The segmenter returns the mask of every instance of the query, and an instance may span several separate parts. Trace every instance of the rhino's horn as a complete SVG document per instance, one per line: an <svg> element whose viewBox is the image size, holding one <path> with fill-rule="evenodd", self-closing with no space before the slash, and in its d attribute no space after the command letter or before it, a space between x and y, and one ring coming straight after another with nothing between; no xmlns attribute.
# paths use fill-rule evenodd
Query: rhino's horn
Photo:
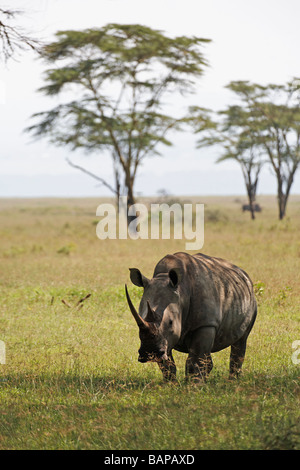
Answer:
<svg viewBox="0 0 300 470"><path fill-rule="evenodd" d="M125 288L127 301L132 314L137 324L140 328L144 328L148 326L146 321L144 321L140 315L138 313L133 305L131 300L127 289L127 285L125 283Z"/></svg>
<svg viewBox="0 0 300 470"><path fill-rule="evenodd" d="M151 307L148 299L147 301L147 307L148 309L146 318L147 320L147 322L159 322L159 319L156 313Z"/></svg>

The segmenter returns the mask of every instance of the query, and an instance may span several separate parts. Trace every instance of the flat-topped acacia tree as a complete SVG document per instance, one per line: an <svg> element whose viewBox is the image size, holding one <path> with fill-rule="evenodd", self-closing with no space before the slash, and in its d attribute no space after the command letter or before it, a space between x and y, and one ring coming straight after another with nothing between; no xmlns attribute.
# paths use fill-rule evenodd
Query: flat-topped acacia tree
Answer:
<svg viewBox="0 0 300 470"><path fill-rule="evenodd" d="M101 28L78 31L61 31L56 34L56 40L43 48L42 55L47 64L52 65L45 73L46 84L39 90L46 95L56 97L60 95L64 100L51 110L35 114L36 123L27 129L37 137L48 137L52 143L69 147L73 150L81 148L89 152L99 152L99 168L101 176L101 156L104 150L109 150L113 161L115 183L111 184L80 166L75 165L98 179L112 190L119 197L121 193L128 196L128 206L134 203L134 185L138 168L145 158L158 153L159 144L172 145L166 135L172 130L180 130L186 118L163 113L167 93L172 95L173 106L176 92L185 93L194 91L195 79L201 76L207 63L202 53L202 46L210 40L201 38L180 36L173 38L167 36L160 31L136 24L109 24Z"/></svg>
<svg viewBox="0 0 300 470"><path fill-rule="evenodd" d="M284 84L274 84L262 85L245 81L231 81L226 87L237 94L241 101L243 109L247 112L249 117L246 129L251 137L254 147L265 155L275 175L277 182L277 196L279 217L280 221L285 217L289 195L293 184L295 175L300 165L300 82L297 77Z"/></svg>
<svg viewBox="0 0 300 470"><path fill-rule="evenodd" d="M197 148L201 148L209 146L217 146L221 148L221 155L216 162L218 163L229 160L233 160L239 164L241 169L245 185L252 219L255 219L255 205L256 195L260 171L265 161L262 156L263 151L259 145L259 136L255 126L252 122L252 118L251 114L241 106L232 105L224 110L215 113L211 110L202 108L195 106L190 108L190 120L194 128L194 133L202 133L201 137L197 142Z"/></svg>
<svg viewBox="0 0 300 470"><path fill-rule="evenodd" d="M240 105L230 105L225 109L213 114L211 110L195 106L190 108L190 122L194 125L194 133L201 133L202 137L198 142L198 147L220 144L224 151L218 161L219 162L229 159L235 159L242 168L253 219L254 217L253 205L255 198L259 173L263 164L269 163L277 180L277 196L280 221L285 217L288 200L296 172L300 166L300 81L297 77L285 84L281 85L272 84L264 85L257 84L246 81L232 81L226 87L237 95L241 103Z"/></svg>

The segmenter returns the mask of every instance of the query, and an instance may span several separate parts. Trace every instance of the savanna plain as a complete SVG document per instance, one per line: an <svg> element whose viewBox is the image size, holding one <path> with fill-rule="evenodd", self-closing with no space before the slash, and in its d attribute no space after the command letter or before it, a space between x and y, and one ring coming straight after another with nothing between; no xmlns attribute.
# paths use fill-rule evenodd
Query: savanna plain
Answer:
<svg viewBox="0 0 300 470"><path fill-rule="evenodd" d="M249 339L242 375L238 380L228 381L229 349L213 354L214 367L206 384L202 386L185 383L184 371L186 355L175 351L174 356L178 371L178 384L164 384L158 366L152 363L142 364L137 361L139 343L138 330L126 303L124 288L126 282L136 308L142 295L141 289L131 285L128 267L138 267L146 277L151 277L156 264L166 254L185 250L185 240L99 240L96 235L96 208L102 201L96 198L78 199L0 199L0 339L6 346L5 364L0 364L0 449L135 449L164 450L188 449L300 449L300 364L292 360L294 342L300 339L300 196L291 196L286 219L277 221L276 197L263 196L257 199L263 209L252 222L249 213L241 210L242 197L198 197L193 202L205 203L205 239L202 253L225 258L247 271L254 283L258 304L258 317Z"/></svg>

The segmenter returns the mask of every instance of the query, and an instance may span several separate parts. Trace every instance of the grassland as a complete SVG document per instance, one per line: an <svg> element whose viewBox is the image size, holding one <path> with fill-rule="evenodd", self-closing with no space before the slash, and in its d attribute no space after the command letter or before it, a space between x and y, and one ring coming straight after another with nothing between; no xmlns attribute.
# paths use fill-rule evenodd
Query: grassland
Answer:
<svg viewBox="0 0 300 470"><path fill-rule="evenodd" d="M0 200L0 338L6 344L6 364L0 365L0 449L300 449L300 366L291 361L293 341L300 340L300 197L294 196L290 201L287 218L278 222L275 197L264 197L259 200L264 210L252 222L248 213L241 213L241 202L236 198L197 198L197 202L205 202L205 236L204 253L225 258L244 268L250 275L256 287L259 310L257 321L249 339L243 375L238 381L228 381L229 350L214 354L214 368L206 385L201 387L186 384L184 380L185 354L174 353L178 368L179 384L164 384L156 364L141 364L137 362L138 332L124 299L124 282L129 283L128 267L138 267L149 278L158 260L166 254L184 250L185 240L99 240L95 233L97 220L95 213L100 199L78 199ZM129 286L136 306L142 294L138 288ZM93 295L78 305L87 294Z"/></svg>

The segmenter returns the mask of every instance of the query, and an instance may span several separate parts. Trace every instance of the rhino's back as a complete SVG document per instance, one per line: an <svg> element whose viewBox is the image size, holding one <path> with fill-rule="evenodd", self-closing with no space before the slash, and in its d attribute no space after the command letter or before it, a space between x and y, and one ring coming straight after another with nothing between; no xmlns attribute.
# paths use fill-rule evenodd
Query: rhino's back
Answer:
<svg viewBox="0 0 300 470"><path fill-rule="evenodd" d="M183 316L183 330L184 336L188 335L196 329L205 326L214 326L217 331L214 351L223 349L239 339L253 322L256 314L256 304L251 280L245 271L224 259L212 257L200 253L193 255L180 252L167 256L156 266L157 273L175 267L182 271L182 278L181 295L190 297L186 303L188 310Z"/></svg>
<svg viewBox="0 0 300 470"><path fill-rule="evenodd" d="M244 334L253 323L256 315L256 302L251 279L245 271L237 266L223 259L210 257L202 254L196 254L194 257L198 264L200 273L199 277L200 281L195 287L193 307L195 316L200 316L202 321L210 323L215 326L217 331L214 349L216 351L224 348L232 344L244 335Z"/></svg>

